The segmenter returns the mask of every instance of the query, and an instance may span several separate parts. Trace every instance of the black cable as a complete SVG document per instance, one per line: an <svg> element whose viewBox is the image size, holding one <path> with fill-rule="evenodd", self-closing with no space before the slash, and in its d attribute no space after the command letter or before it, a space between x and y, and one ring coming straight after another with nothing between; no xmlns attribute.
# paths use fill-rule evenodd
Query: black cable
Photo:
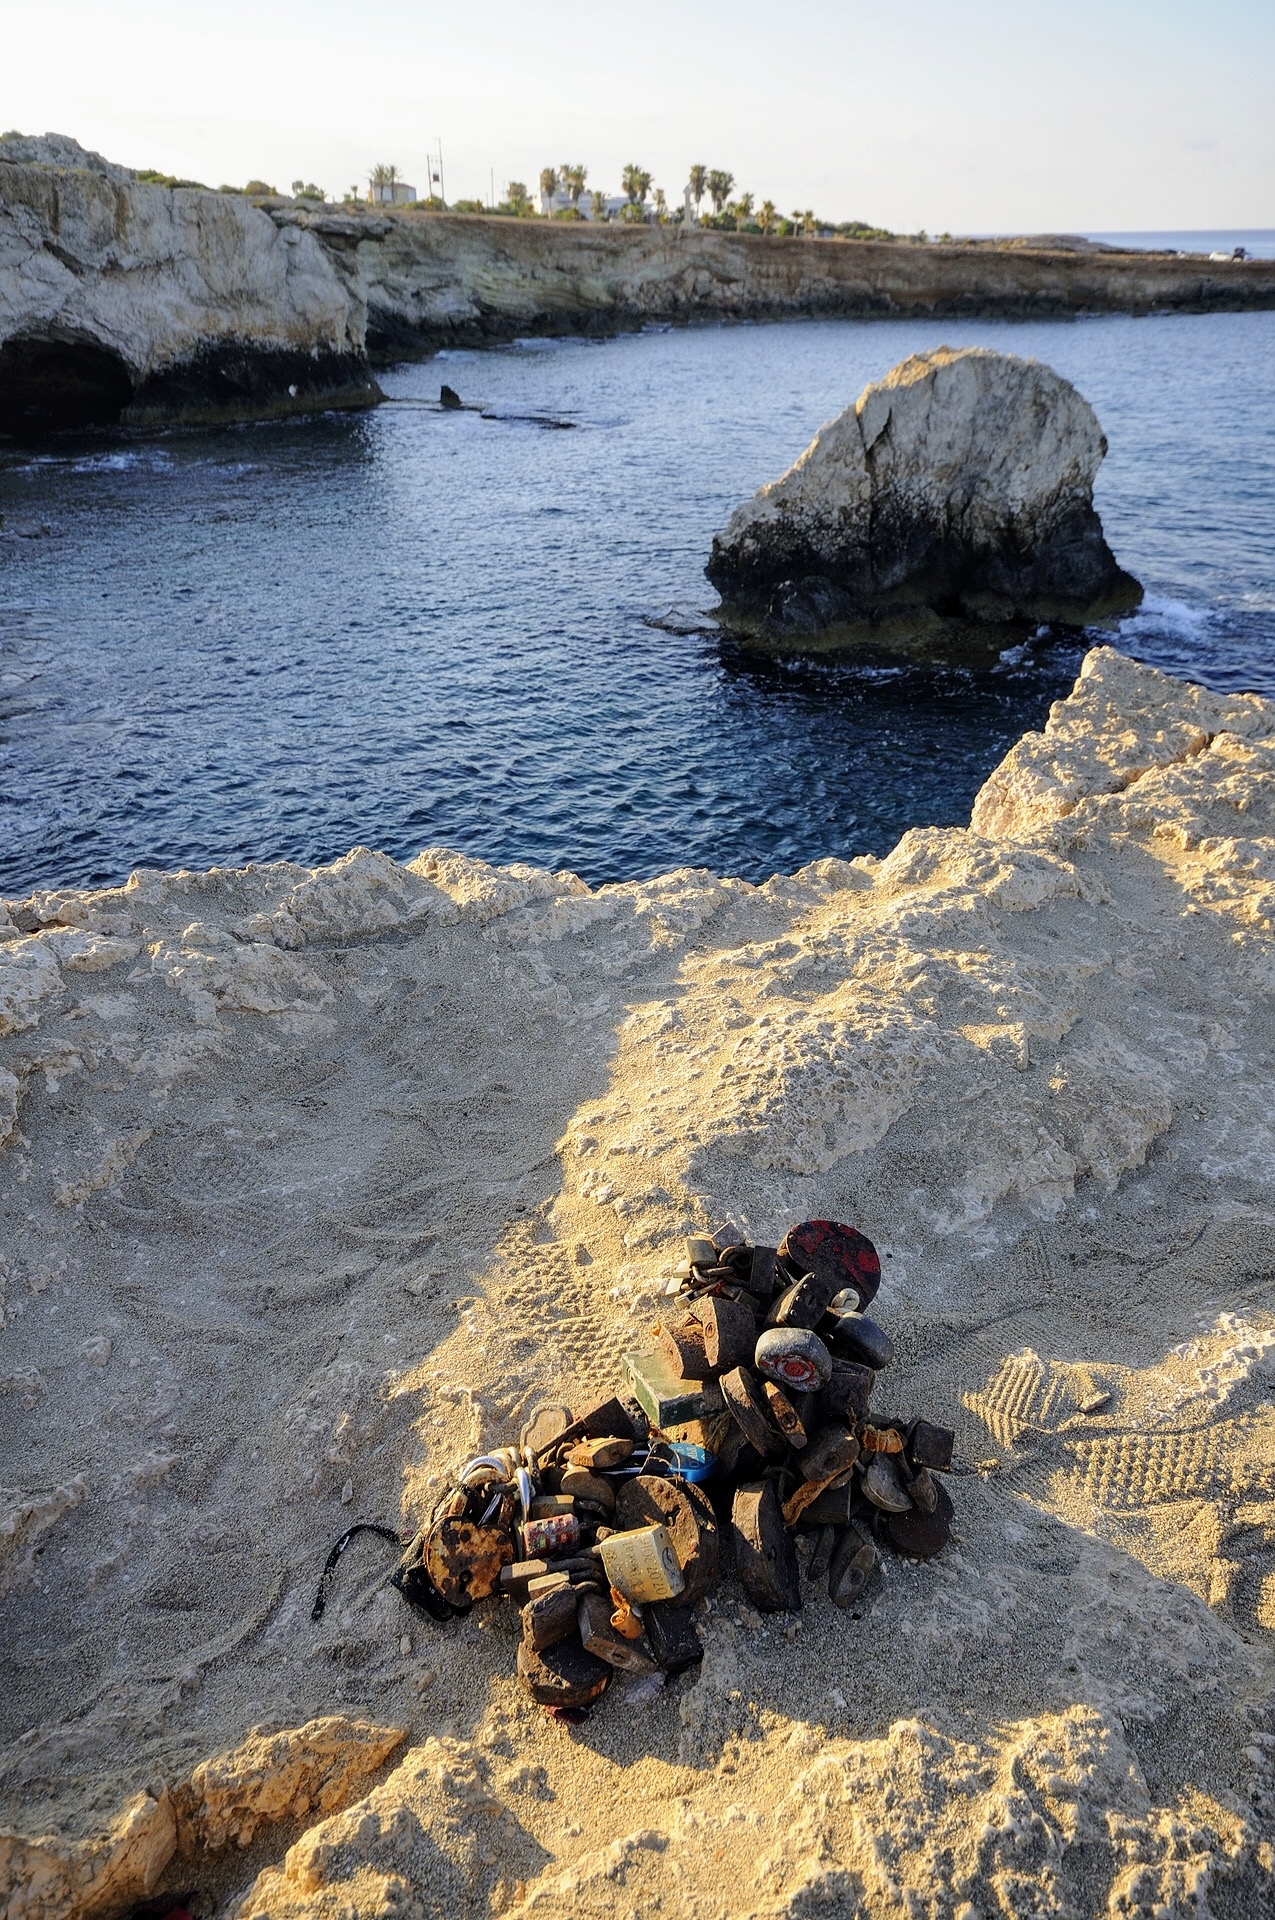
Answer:
<svg viewBox="0 0 1275 1920"><path fill-rule="evenodd" d="M359 1523L346 1530L331 1549L322 1572L311 1617L312 1621L320 1620L325 1610L331 1584L339 1561L352 1540L360 1533L372 1533L391 1542L402 1551L403 1540L397 1531L372 1523Z"/></svg>

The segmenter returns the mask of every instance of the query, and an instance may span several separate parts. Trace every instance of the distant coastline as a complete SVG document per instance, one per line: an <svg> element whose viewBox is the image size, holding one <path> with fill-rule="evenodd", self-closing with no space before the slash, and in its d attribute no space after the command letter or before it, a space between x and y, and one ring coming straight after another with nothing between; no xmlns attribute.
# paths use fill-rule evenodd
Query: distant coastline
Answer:
<svg viewBox="0 0 1275 1920"><path fill-rule="evenodd" d="M1083 237L1098 244L1125 250L1209 255L1216 251L1233 252L1236 247L1243 247L1250 258L1257 260L1275 259L1275 227L1259 228L1227 227L1221 229L1086 231Z"/></svg>
<svg viewBox="0 0 1275 1920"><path fill-rule="evenodd" d="M624 225L326 204L144 181L77 149L83 164L4 159L0 167L0 433L23 439L63 428L214 423L375 404L381 396L369 369L459 345L483 345L527 334L619 332L646 324L809 317L1017 319L1103 313L1238 311L1275 308L1275 259L1126 250L1064 234L978 242L786 237L684 225Z"/></svg>

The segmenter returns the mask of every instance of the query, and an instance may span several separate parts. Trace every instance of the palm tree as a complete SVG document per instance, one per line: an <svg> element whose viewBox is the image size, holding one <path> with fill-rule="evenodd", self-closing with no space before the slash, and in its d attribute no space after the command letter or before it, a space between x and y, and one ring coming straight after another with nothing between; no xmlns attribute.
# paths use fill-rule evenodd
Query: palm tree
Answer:
<svg viewBox="0 0 1275 1920"><path fill-rule="evenodd" d="M752 217L754 196L749 192L744 192L728 210L734 214L737 224L741 226Z"/></svg>
<svg viewBox="0 0 1275 1920"><path fill-rule="evenodd" d="M541 172L539 179L539 186L545 213L552 213L552 203L560 185L557 171L551 167L545 167Z"/></svg>
<svg viewBox="0 0 1275 1920"><path fill-rule="evenodd" d="M603 221L606 216L606 195L601 189L595 189L591 196L591 205L593 217L596 221Z"/></svg>
<svg viewBox="0 0 1275 1920"><path fill-rule="evenodd" d="M689 169L688 182L690 192L695 204L697 214L703 198L708 188L708 171L702 164L695 164Z"/></svg>
<svg viewBox="0 0 1275 1920"><path fill-rule="evenodd" d="M808 235L813 235L816 230L816 221L814 211L808 208L803 215L803 226L804 232Z"/></svg>
<svg viewBox="0 0 1275 1920"><path fill-rule="evenodd" d="M644 202L651 185L652 175L635 164L631 163L623 168L621 185L631 206L641 206Z"/></svg>
<svg viewBox="0 0 1275 1920"><path fill-rule="evenodd" d="M734 185L734 177L732 173L720 170L710 170L707 176L706 188L713 205L715 215L720 216Z"/></svg>
<svg viewBox="0 0 1275 1920"><path fill-rule="evenodd" d="M767 199L758 211L757 219L763 234L770 234L774 231L778 217L777 210L771 200Z"/></svg>
<svg viewBox="0 0 1275 1920"><path fill-rule="evenodd" d="M656 187L654 194L654 200L657 220L661 225L665 222L667 214L667 204L664 189Z"/></svg>
<svg viewBox="0 0 1275 1920"><path fill-rule="evenodd" d="M559 168L559 178L562 186L569 195L573 209L578 210L580 200L584 193L587 176L586 166L578 164L565 164Z"/></svg>
<svg viewBox="0 0 1275 1920"><path fill-rule="evenodd" d="M395 164L378 163L371 168L370 183L373 188L390 188L392 197L392 189L398 178L398 170Z"/></svg>

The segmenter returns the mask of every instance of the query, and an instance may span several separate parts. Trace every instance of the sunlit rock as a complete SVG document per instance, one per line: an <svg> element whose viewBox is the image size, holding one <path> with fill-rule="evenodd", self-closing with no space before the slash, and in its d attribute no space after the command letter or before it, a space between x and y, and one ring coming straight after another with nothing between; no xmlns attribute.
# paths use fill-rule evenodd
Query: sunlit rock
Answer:
<svg viewBox="0 0 1275 1920"><path fill-rule="evenodd" d="M908 358L822 429L791 469L738 509L714 542L707 572L727 606L765 627L796 633L914 612L969 618L1084 619L1138 602L1142 589L1116 564L1093 504L1093 483L1107 445L1093 410L1069 383L1041 363L980 349L942 349Z"/></svg>

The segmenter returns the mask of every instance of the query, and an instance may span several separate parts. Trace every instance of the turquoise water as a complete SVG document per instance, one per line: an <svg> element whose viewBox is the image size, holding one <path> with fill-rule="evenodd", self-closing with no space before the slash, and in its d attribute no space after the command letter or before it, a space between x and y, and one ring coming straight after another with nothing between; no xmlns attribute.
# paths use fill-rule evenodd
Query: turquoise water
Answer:
<svg viewBox="0 0 1275 1920"><path fill-rule="evenodd" d="M439 842L490 858L572 866L593 883L695 864L756 878L824 854L885 851L908 825L965 821L976 788L1010 744L1071 684L1084 635L1005 636L975 658L772 663L750 656L710 626L715 597L701 575L712 535L740 500L791 462L818 426L907 353L945 341L1038 355L1075 382L1095 406L1111 443L1097 498L1116 556L1147 585L1147 602L1117 638L1140 657L1221 687L1275 692L1275 313L1027 324L832 321L646 332L599 343L539 341L392 370L383 381L390 402L373 414L0 456L0 889L13 896L38 884L115 882L136 865L197 867L284 856L317 863L362 842L405 856ZM435 410L443 379L493 416Z"/></svg>

